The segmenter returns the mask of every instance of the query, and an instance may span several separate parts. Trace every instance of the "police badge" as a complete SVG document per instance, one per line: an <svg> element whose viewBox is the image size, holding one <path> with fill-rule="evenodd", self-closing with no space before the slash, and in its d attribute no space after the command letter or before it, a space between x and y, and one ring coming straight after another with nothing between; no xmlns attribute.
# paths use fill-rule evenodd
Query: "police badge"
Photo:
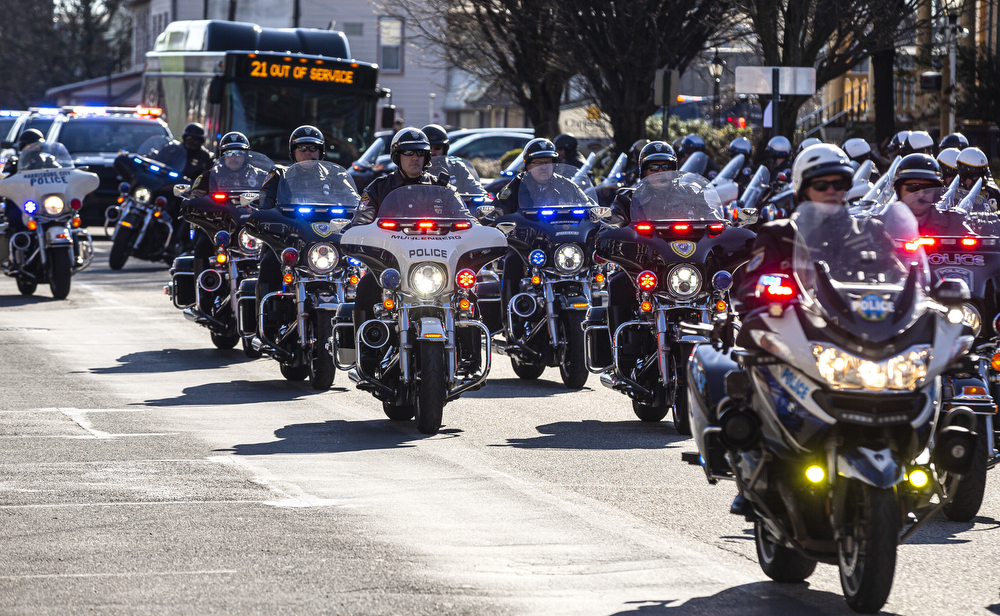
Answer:
<svg viewBox="0 0 1000 616"><path fill-rule="evenodd" d="M677 254L682 257L687 258L693 255L697 247L696 243L688 241L676 241L671 243L671 249Z"/></svg>
<svg viewBox="0 0 1000 616"><path fill-rule="evenodd" d="M311 225L314 232L318 235L325 238L332 234L333 230L331 224L327 223L314 223Z"/></svg>

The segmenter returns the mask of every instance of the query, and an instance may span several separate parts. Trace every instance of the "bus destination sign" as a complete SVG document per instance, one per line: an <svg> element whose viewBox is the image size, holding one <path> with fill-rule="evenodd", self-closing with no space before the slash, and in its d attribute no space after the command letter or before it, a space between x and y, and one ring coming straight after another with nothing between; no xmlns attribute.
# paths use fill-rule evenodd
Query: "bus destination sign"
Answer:
<svg viewBox="0 0 1000 616"><path fill-rule="evenodd" d="M331 84L366 87L367 76L362 66L352 63L311 59L306 60L275 55L255 54L248 54L237 58L234 76L239 78L262 79L272 80L277 79L299 82Z"/></svg>

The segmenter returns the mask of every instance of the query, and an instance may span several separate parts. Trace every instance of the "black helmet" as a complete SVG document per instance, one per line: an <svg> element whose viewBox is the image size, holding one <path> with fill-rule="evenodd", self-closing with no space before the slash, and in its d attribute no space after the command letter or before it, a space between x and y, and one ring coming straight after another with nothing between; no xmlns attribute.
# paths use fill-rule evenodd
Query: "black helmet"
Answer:
<svg viewBox="0 0 1000 616"><path fill-rule="evenodd" d="M528 142L524 148L523 153L523 160L526 162L538 158L549 158L556 159L557 155L554 143L544 138L537 138Z"/></svg>
<svg viewBox="0 0 1000 616"><path fill-rule="evenodd" d="M786 138L780 135L771 138L768 142L766 148L769 155L772 159L783 158L788 158L791 154L791 142Z"/></svg>
<svg viewBox="0 0 1000 616"><path fill-rule="evenodd" d="M435 124L428 124L421 129L426 136L431 146L438 146L443 147L443 153L445 156L448 152L450 141L446 131L442 126Z"/></svg>
<svg viewBox="0 0 1000 616"><path fill-rule="evenodd" d="M748 160L752 154L753 149L750 141L744 137L736 137L729 145L729 152L732 157L734 157L739 154L744 155Z"/></svg>
<svg viewBox="0 0 1000 616"><path fill-rule="evenodd" d="M250 149L250 144L248 138L242 133L234 131L228 133L223 136L219 143L219 151L224 152L232 150L242 150L246 151Z"/></svg>
<svg viewBox="0 0 1000 616"><path fill-rule="evenodd" d="M556 150L565 149L568 156L572 156L577 151L578 145L578 141L572 133L564 133L566 134L561 134L556 137L553 142Z"/></svg>
<svg viewBox="0 0 1000 616"><path fill-rule="evenodd" d="M44 141L44 136L38 129L28 129L23 131L18 138L17 145L18 149L23 150L28 144Z"/></svg>
<svg viewBox="0 0 1000 616"><path fill-rule="evenodd" d="M939 187L943 185L939 164L931 155L920 153L913 153L902 158L897 168L893 181L893 187L898 192L898 186L906 181L918 179L932 182Z"/></svg>
<svg viewBox="0 0 1000 616"><path fill-rule="evenodd" d="M969 147L962 150L957 157L958 173L963 179L974 178L990 178L990 172L987 156L978 148L974 147Z"/></svg>
<svg viewBox="0 0 1000 616"><path fill-rule="evenodd" d="M677 153L682 156L687 156L697 151L705 152L705 142L698 134L689 134L682 139Z"/></svg>
<svg viewBox="0 0 1000 616"><path fill-rule="evenodd" d="M644 176L649 164L656 162L669 164L671 170L677 170L677 160L673 148L669 145L662 141L652 141L642 148L639 157L640 177Z"/></svg>
<svg viewBox="0 0 1000 616"><path fill-rule="evenodd" d="M639 139L632 144L629 149L628 154L629 161L632 161L638 163L639 157L642 150L646 145L650 143L650 140L646 139Z"/></svg>
<svg viewBox="0 0 1000 616"><path fill-rule="evenodd" d="M407 127L398 131L393 138L390 145L390 154L392 162L400 167L400 154L402 151L413 150L425 153L423 169L427 169L430 165L431 158L430 143L426 134L420 130L414 127Z"/></svg>
<svg viewBox="0 0 1000 616"><path fill-rule="evenodd" d="M192 137L204 140L205 138L205 131L204 126L199 123L189 123L183 128L182 137Z"/></svg>
<svg viewBox="0 0 1000 616"><path fill-rule="evenodd" d="M890 141L887 147L887 151L890 156L895 156L903 147L909 134L908 130L903 130L896 133Z"/></svg>
<svg viewBox="0 0 1000 616"><path fill-rule="evenodd" d="M308 125L304 125L295 129L290 135L288 145L289 156L290 160L295 161L294 151L300 145L319 145L320 159L325 156L325 140L321 131L314 126Z"/></svg>
<svg viewBox="0 0 1000 616"><path fill-rule="evenodd" d="M956 132L948 135L941 139L938 147L939 151L949 148L955 148L959 150L969 147L969 143L966 137L961 133Z"/></svg>

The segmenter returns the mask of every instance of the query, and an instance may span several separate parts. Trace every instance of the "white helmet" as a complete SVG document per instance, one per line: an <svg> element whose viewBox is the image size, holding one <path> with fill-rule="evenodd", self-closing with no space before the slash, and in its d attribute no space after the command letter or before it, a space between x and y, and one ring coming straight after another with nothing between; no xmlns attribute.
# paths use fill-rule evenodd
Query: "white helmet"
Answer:
<svg viewBox="0 0 1000 616"><path fill-rule="evenodd" d="M864 197L874 186L874 184L868 181L861 182L853 186L845 195L845 200L849 203L853 203Z"/></svg>
<svg viewBox="0 0 1000 616"><path fill-rule="evenodd" d="M812 178L834 174L841 175L848 179L853 178L854 170L845 152L835 145L821 143L807 148L796 157L793 167L793 185L796 193L800 193Z"/></svg>
<svg viewBox="0 0 1000 616"><path fill-rule="evenodd" d="M969 147L962 150L957 157L957 162L959 173L963 178L978 177L986 178L990 175L989 171L988 160L985 154L978 147Z"/></svg>
<svg viewBox="0 0 1000 616"><path fill-rule="evenodd" d="M912 131L907 137L905 143L905 148L911 153L925 153L930 154L933 150L935 144L933 140L926 131Z"/></svg>
<svg viewBox="0 0 1000 616"><path fill-rule="evenodd" d="M804 139L799 145L795 155L797 155L809 147L823 143L820 139L811 137Z"/></svg>
<svg viewBox="0 0 1000 616"><path fill-rule="evenodd" d="M850 159L855 160L862 157L865 157L871 154L871 148L869 143L863 139L859 138L851 138L844 142L842 150L843 149Z"/></svg>
<svg viewBox="0 0 1000 616"><path fill-rule="evenodd" d="M948 167L953 173L951 174L957 173L958 167L957 159L961 151L956 148L945 148L938 154L937 159L938 163L943 167Z"/></svg>

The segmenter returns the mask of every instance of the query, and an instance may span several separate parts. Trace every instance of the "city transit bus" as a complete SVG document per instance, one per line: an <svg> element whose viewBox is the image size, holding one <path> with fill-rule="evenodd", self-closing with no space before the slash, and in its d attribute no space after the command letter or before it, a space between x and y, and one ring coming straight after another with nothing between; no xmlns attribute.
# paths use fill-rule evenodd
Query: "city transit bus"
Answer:
<svg viewBox="0 0 1000 616"><path fill-rule="evenodd" d="M387 93L378 86L378 65L352 61L348 38L341 32L302 28L265 28L247 23L208 20L172 22L158 37L153 51L147 53L143 82L143 104L161 109L174 135L180 135L188 122L201 122L205 127L210 151L225 132L240 131L248 136L252 148L276 161L288 161L287 141L290 133L299 125L310 124L319 128L326 137L327 159L348 169L372 142L377 100Z"/></svg>

